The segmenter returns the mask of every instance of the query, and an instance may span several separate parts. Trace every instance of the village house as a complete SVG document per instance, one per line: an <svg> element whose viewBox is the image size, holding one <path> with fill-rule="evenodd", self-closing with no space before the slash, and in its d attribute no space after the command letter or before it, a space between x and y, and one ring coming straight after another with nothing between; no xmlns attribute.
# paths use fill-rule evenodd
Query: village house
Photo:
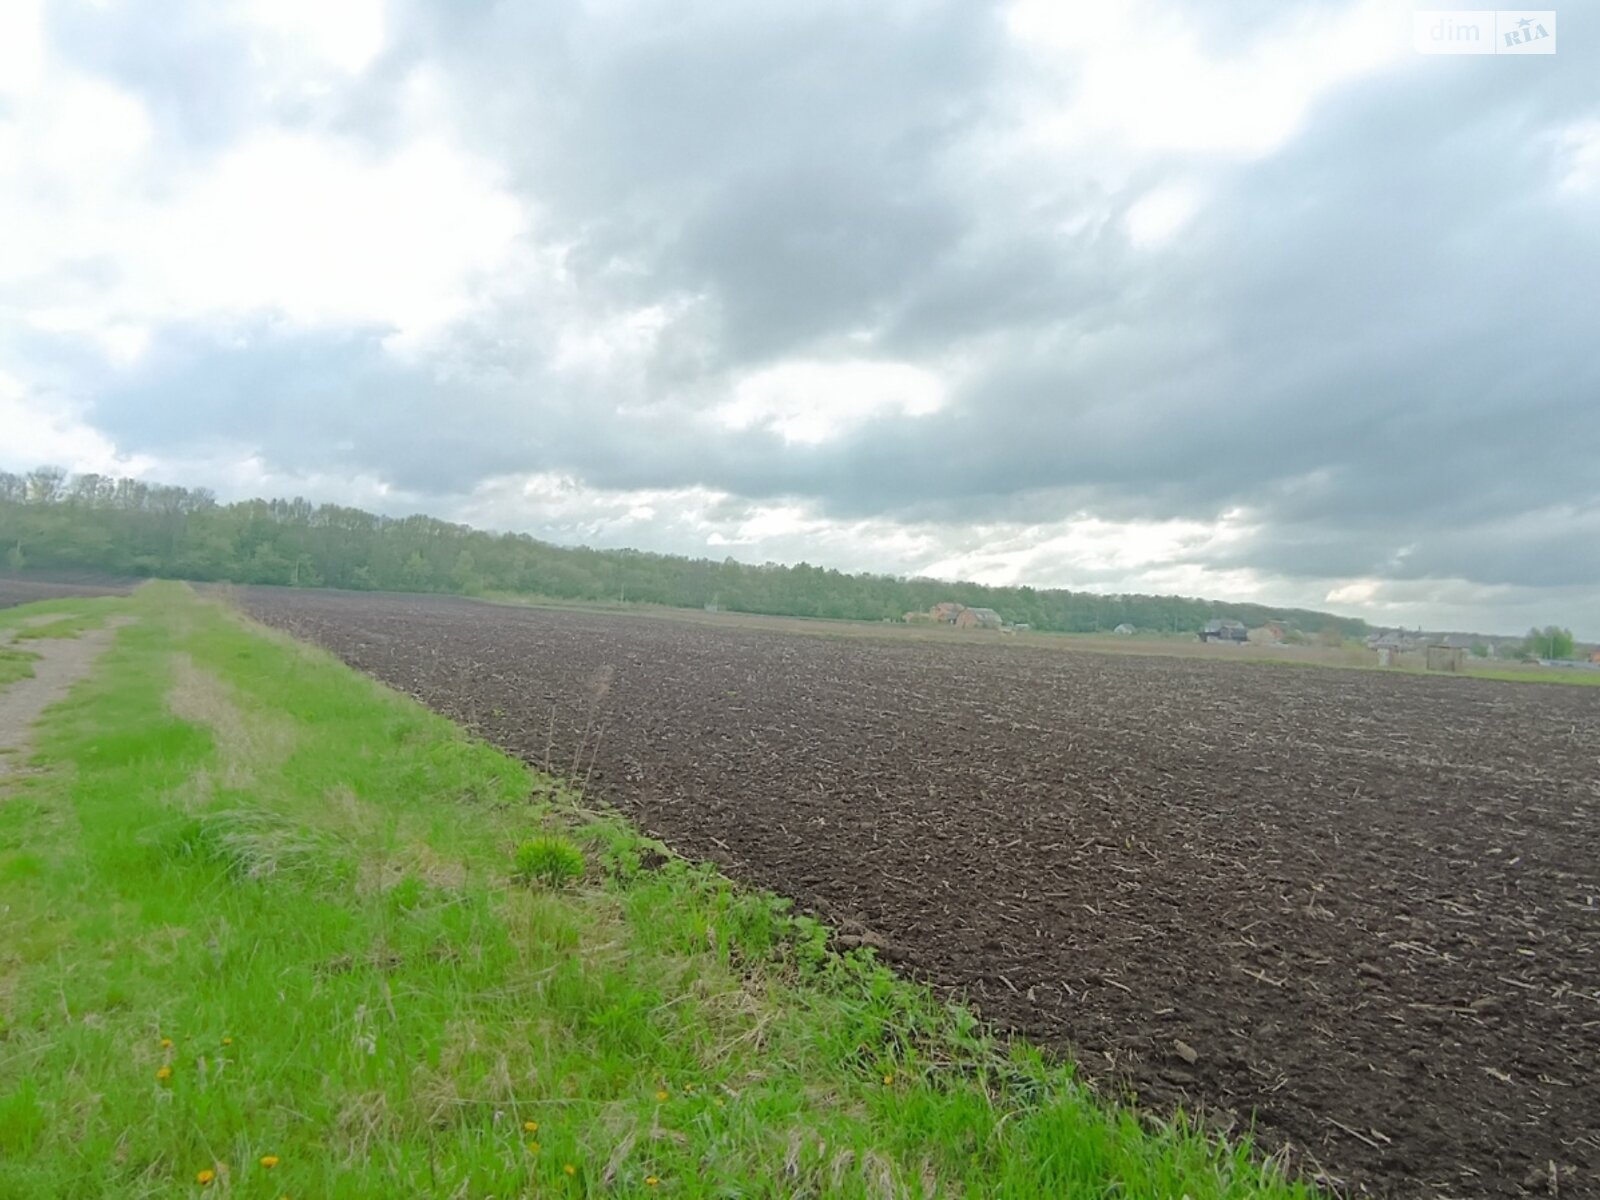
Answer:
<svg viewBox="0 0 1600 1200"><path fill-rule="evenodd" d="M929 623L949 625L961 628L1002 629L1006 628L1005 622L995 610L987 608L970 608L957 602L946 601L935 604L927 613L907 613L904 618L907 623Z"/></svg>
<svg viewBox="0 0 1600 1200"><path fill-rule="evenodd" d="M1404 630L1394 630L1372 635L1367 638L1367 646L1371 649L1393 653L1402 653L1420 649L1421 642Z"/></svg>
<svg viewBox="0 0 1600 1200"><path fill-rule="evenodd" d="M1004 623L1001 617L995 610L987 608L963 608L953 623L959 628L1001 629Z"/></svg>

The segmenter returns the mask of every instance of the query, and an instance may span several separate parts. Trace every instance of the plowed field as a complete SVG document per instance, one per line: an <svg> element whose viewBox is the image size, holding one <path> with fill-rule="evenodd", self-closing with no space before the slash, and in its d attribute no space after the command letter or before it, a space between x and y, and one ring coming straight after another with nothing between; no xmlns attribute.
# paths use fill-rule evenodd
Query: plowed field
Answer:
<svg viewBox="0 0 1600 1200"><path fill-rule="evenodd" d="M968 996L989 1018L1074 1054L1110 1092L1156 1109L1201 1108L1218 1128L1255 1128L1300 1168L1375 1194L1402 1196L1600 1195L1600 690L1040 649L993 642L835 638L649 617L497 607L449 599L247 589L239 598L255 616L313 641L531 760L592 773L590 788L676 848L797 899L915 975Z"/></svg>

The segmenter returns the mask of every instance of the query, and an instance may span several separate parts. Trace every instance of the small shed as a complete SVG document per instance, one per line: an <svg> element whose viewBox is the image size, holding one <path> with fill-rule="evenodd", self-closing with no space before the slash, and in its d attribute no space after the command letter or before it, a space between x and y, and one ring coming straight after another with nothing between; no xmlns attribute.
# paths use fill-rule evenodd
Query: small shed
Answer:
<svg viewBox="0 0 1600 1200"><path fill-rule="evenodd" d="M1125 622L1116 626L1113 631L1115 635L1126 636L1131 636L1136 632L1134 626Z"/></svg>
<svg viewBox="0 0 1600 1200"><path fill-rule="evenodd" d="M930 611L933 619L937 622L952 624L956 624L960 615L966 607L957 602L947 601L935 604Z"/></svg>
<svg viewBox="0 0 1600 1200"><path fill-rule="evenodd" d="M1461 647L1441 645L1430 645L1425 648L1425 666L1428 671L1460 672L1464 664L1465 652Z"/></svg>

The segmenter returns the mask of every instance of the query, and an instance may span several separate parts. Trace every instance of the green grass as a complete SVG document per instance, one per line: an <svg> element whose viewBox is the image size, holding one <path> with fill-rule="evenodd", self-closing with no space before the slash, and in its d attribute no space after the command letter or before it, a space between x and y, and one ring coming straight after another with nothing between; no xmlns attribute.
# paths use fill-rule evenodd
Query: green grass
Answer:
<svg viewBox="0 0 1600 1200"><path fill-rule="evenodd" d="M1600 686L1600 671L1566 668L1529 667L1500 669L1492 668L1475 668L1470 666L1462 673L1474 678L1518 682L1544 683L1573 686Z"/></svg>
<svg viewBox="0 0 1600 1200"><path fill-rule="evenodd" d="M44 639L66 639L75 638L89 629L96 628L104 621L105 611L64 615L57 619L42 623L24 626L13 634L13 643Z"/></svg>
<svg viewBox="0 0 1600 1200"><path fill-rule="evenodd" d="M96 669L41 725L37 757L44 770L7 783L0 818L0 1197L148 1197L199 1194L198 1172L217 1172L210 1189L242 1197L784 1196L1157 1197L1311 1196L1257 1165L1249 1152L1107 1106L1032 1048L993 1040L971 1019L858 953L831 955L824 928L573 803L563 789L322 654L261 631L176 585L154 585L93 611L134 614ZM517 880L516 847L540 837L566 839L585 857L583 878L556 889Z"/></svg>
<svg viewBox="0 0 1600 1200"><path fill-rule="evenodd" d="M32 663L35 655L0 645L0 687L33 675Z"/></svg>
<svg viewBox="0 0 1600 1200"><path fill-rule="evenodd" d="M42 601L0 610L0 631L15 630L18 641L41 637L69 637L102 623L106 616L125 607L127 600L110 597L97 597ZM55 618L47 623L39 622L42 617Z"/></svg>

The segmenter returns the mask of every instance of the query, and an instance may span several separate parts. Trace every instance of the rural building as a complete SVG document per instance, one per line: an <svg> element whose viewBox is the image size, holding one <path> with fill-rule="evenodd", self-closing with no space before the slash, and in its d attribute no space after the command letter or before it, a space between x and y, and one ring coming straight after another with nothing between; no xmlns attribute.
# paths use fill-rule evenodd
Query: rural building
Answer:
<svg viewBox="0 0 1600 1200"><path fill-rule="evenodd" d="M1590 662L1596 664L1600 664L1600 648L1596 648L1590 655Z"/></svg>
<svg viewBox="0 0 1600 1200"><path fill-rule="evenodd" d="M1368 647L1381 652L1403 653L1419 649L1419 643L1412 635L1403 630L1394 630L1372 635L1367 640Z"/></svg>
<svg viewBox="0 0 1600 1200"><path fill-rule="evenodd" d="M1113 632L1118 635L1123 636L1132 636L1135 632L1135 628L1130 624L1125 622L1116 626Z"/></svg>
<svg viewBox="0 0 1600 1200"><path fill-rule="evenodd" d="M1425 648L1425 666L1428 671L1439 671L1458 672L1463 669L1466 651L1460 647L1443 645L1430 645Z"/></svg>
<svg viewBox="0 0 1600 1200"><path fill-rule="evenodd" d="M970 608L957 602L946 601L936 604L927 613L907 613L904 618L907 623L928 623L950 625L960 628L1006 629L1005 622L995 610L987 608Z"/></svg>
<svg viewBox="0 0 1600 1200"><path fill-rule="evenodd" d="M1278 622L1268 622L1249 631L1248 640L1253 643L1260 644L1281 644L1286 638L1286 628Z"/></svg>
<svg viewBox="0 0 1600 1200"><path fill-rule="evenodd" d="M954 623L958 628L971 628L1000 629L1004 623L1001 617L995 610L987 608L963 608L956 616Z"/></svg>

